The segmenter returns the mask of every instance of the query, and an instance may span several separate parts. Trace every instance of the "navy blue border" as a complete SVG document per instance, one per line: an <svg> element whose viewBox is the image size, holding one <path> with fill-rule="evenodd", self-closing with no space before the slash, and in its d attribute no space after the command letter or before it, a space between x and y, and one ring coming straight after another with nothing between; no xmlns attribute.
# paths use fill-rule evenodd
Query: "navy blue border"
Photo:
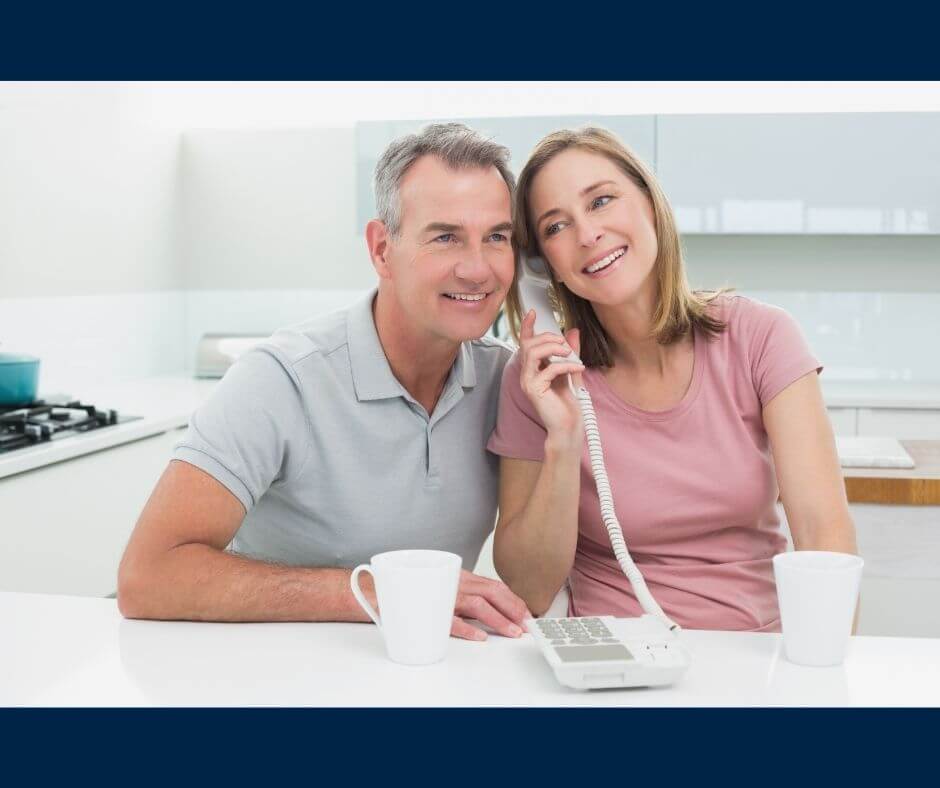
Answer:
<svg viewBox="0 0 940 788"><path fill-rule="evenodd" d="M165 1L158 4L8 4L0 17L0 79L136 80L625 80L920 80L940 78L935 31L936 2L886 6L795 0L785 3L693 3L494 4L490 2L385 4L311 2L246 5Z"/></svg>
<svg viewBox="0 0 940 788"><path fill-rule="evenodd" d="M477 780L484 783L517 779L530 786L537 774L565 780L616 779L628 785L642 777L671 786L680 778L719 784L757 784L795 778L793 785L844 784L856 779L872 780L890 776L892 783L911 776L930 785L936 781L935 741L940 725L939 709L574 709L0 709L0 731L6 779L20 766L35 779L120 777L122 782L171 778L189 783L197 777L252 779L271 781L291 775L317 786L326 777L354 784L404 778L414 783Z"/></svg>

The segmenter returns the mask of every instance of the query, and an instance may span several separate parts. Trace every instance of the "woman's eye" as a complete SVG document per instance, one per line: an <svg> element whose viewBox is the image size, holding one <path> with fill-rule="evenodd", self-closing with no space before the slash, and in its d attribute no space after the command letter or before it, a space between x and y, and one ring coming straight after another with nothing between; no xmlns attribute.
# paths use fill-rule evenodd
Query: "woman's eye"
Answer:
<svg viewBox="0 0 940 788"><path fill-rule="evenodd" d="M557 233L561 228L561 222L557 222L547 226L544 232L546 236L551 236Z"/></svg>
<svg viewBox="0 0 940 788"><path fill-rule="evenodd" d="M612 196L606 195L595 198L592 202L592 208L598 208L606 206L613 198Z"/></svg>

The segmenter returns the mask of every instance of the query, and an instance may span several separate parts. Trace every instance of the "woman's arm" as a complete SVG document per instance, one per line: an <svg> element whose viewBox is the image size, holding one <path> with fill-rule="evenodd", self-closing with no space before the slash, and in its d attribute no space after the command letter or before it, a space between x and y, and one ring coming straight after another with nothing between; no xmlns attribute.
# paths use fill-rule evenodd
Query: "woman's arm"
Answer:
<svg viewBox="0 0 940 788"><path fill-rule="evenodd" d="M578 533L578 505L580 482L580 460L584 441L579 405L568 388L567 375L572 374L579 386L582 365L569 362L549 363L549 357L579 350L578 331L569 331L566 339L554 334L533 335L534 313L530 311L523 321L520 336L520 387L533 406L546 432L543 461L503 458L501 462L499 518L494 538L494 564L500 576L516 595L522 598L535 615L544 614L567 577L573 563Z"/></svg>
<svg viewBox="0 0 940 788"><path fill-rule="evenodd" d="M494 564L500 576L515 594L524 600L531 611L538 616L547 611L573 566L578 534L578 504L581 446L580 441L568 450L546 446L545 462L505 458L501 459L499 517L494 538Z"/></svg>
<svg viewBox="0 0 940 788"><path fill-rule="evenodd" d="M799 550L826 550L856 554L857 550L854 527L849 512L844 483L831 426L824 405L816 371L805 375L780 392L763 408L763 421L771 443L778 484L795 548Z"/></svg>

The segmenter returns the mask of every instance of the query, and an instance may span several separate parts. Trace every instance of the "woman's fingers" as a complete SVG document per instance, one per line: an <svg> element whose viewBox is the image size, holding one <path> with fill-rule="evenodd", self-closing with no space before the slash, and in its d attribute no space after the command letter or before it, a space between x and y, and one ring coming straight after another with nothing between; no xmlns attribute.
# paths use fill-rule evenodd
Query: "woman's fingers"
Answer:
<svg viewBox="0 0 940 788"><path fill-rule="evenodd" d="M523 340L520 345L521 352L526 352L531 348L547 343L551 343L563 345L567 345L565 338L558 333L545 332Z"/></svg>
<svg viewBox="0 0 940 788"><path fill-rule="evenodd" d="M534 310L530 310L524 317L520 335L520 351L522 355L521 370L521 382L523 389L531 396L542 397L552 386L553 381L563 375L571 374L576 388L581 386L581 374L585 366L578 361L551 360L554 357L563 358L573 353L576 357L580 350L580 335L578 329L569 329L564 336L549 332L533 335L535 316Z"/></svg>
<svg viewBox="0 0 940 788"><path fill-rule="evenodd" d="M543 360L553 356L566 356L574 350L561 336L549 334L544 334L530 340L522 350L523 357L529 361L533 356L539 360Z"/></svg>
<svg viewBox="0 0 940 788"><path fill-rule="evenodd" d="M549 363L541 364L536 360L531 362L529 366L523 370L523 374L520 381L523 391L534 391L539 394L543 394L554 379L560 375L566 375L570 373L584 372L584 365L576 361L553 361Z"/></svg>
<svg viewBox="0 0 940 788"><path fill-rule="evenodd" d="M575 384L579 384L580 373L584 370L584 365L576 362L556 362L549 365L537 375L535 377L533 382L537 393L543 393L549 389L555 379L563 375L571 374L576 376Z"/></svg>
<svg viewBox="0 0 940 788"><path fill-rule="evenodd" d="M527 373L536 374L544 363L553 356L566 356L570 350L566 342L560 337L547 336L543 339L539 338L531 340L522 351L522 373L524 377Z"/></svg>
<svg viewBox="0 0 940 788"><path fill-rule="evenodd" d="M563 339L559 337L557 340L553 338L548 338L543 341L535 340L523 351L523 366L534 361L539 362L546 361L553 357L565 358L575 350Z"/></svg>

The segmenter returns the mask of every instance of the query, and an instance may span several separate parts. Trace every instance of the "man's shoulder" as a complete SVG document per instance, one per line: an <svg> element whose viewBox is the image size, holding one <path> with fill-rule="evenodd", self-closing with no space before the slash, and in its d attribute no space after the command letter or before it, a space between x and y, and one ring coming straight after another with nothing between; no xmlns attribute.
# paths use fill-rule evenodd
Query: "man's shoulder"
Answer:
<svg viewBox="0 0 940 788"><path fill-rule="evenodd" d="M492 377L498 380L501 376L503 369L513 354L513 347L506 341L487 335L470 341L469 344L473 353L474 365L478 374L487 377Z"/></svg>
<svg viewBox="0 0 940 788"><path fill-rule="evenodd" d="M259 349L267 351L278 358L285 366L294 369L303 362L312 358L328 356L346 347L348 340L347 324L349 307L307 319L303 321L280 328L259 345Z"/></svg>

